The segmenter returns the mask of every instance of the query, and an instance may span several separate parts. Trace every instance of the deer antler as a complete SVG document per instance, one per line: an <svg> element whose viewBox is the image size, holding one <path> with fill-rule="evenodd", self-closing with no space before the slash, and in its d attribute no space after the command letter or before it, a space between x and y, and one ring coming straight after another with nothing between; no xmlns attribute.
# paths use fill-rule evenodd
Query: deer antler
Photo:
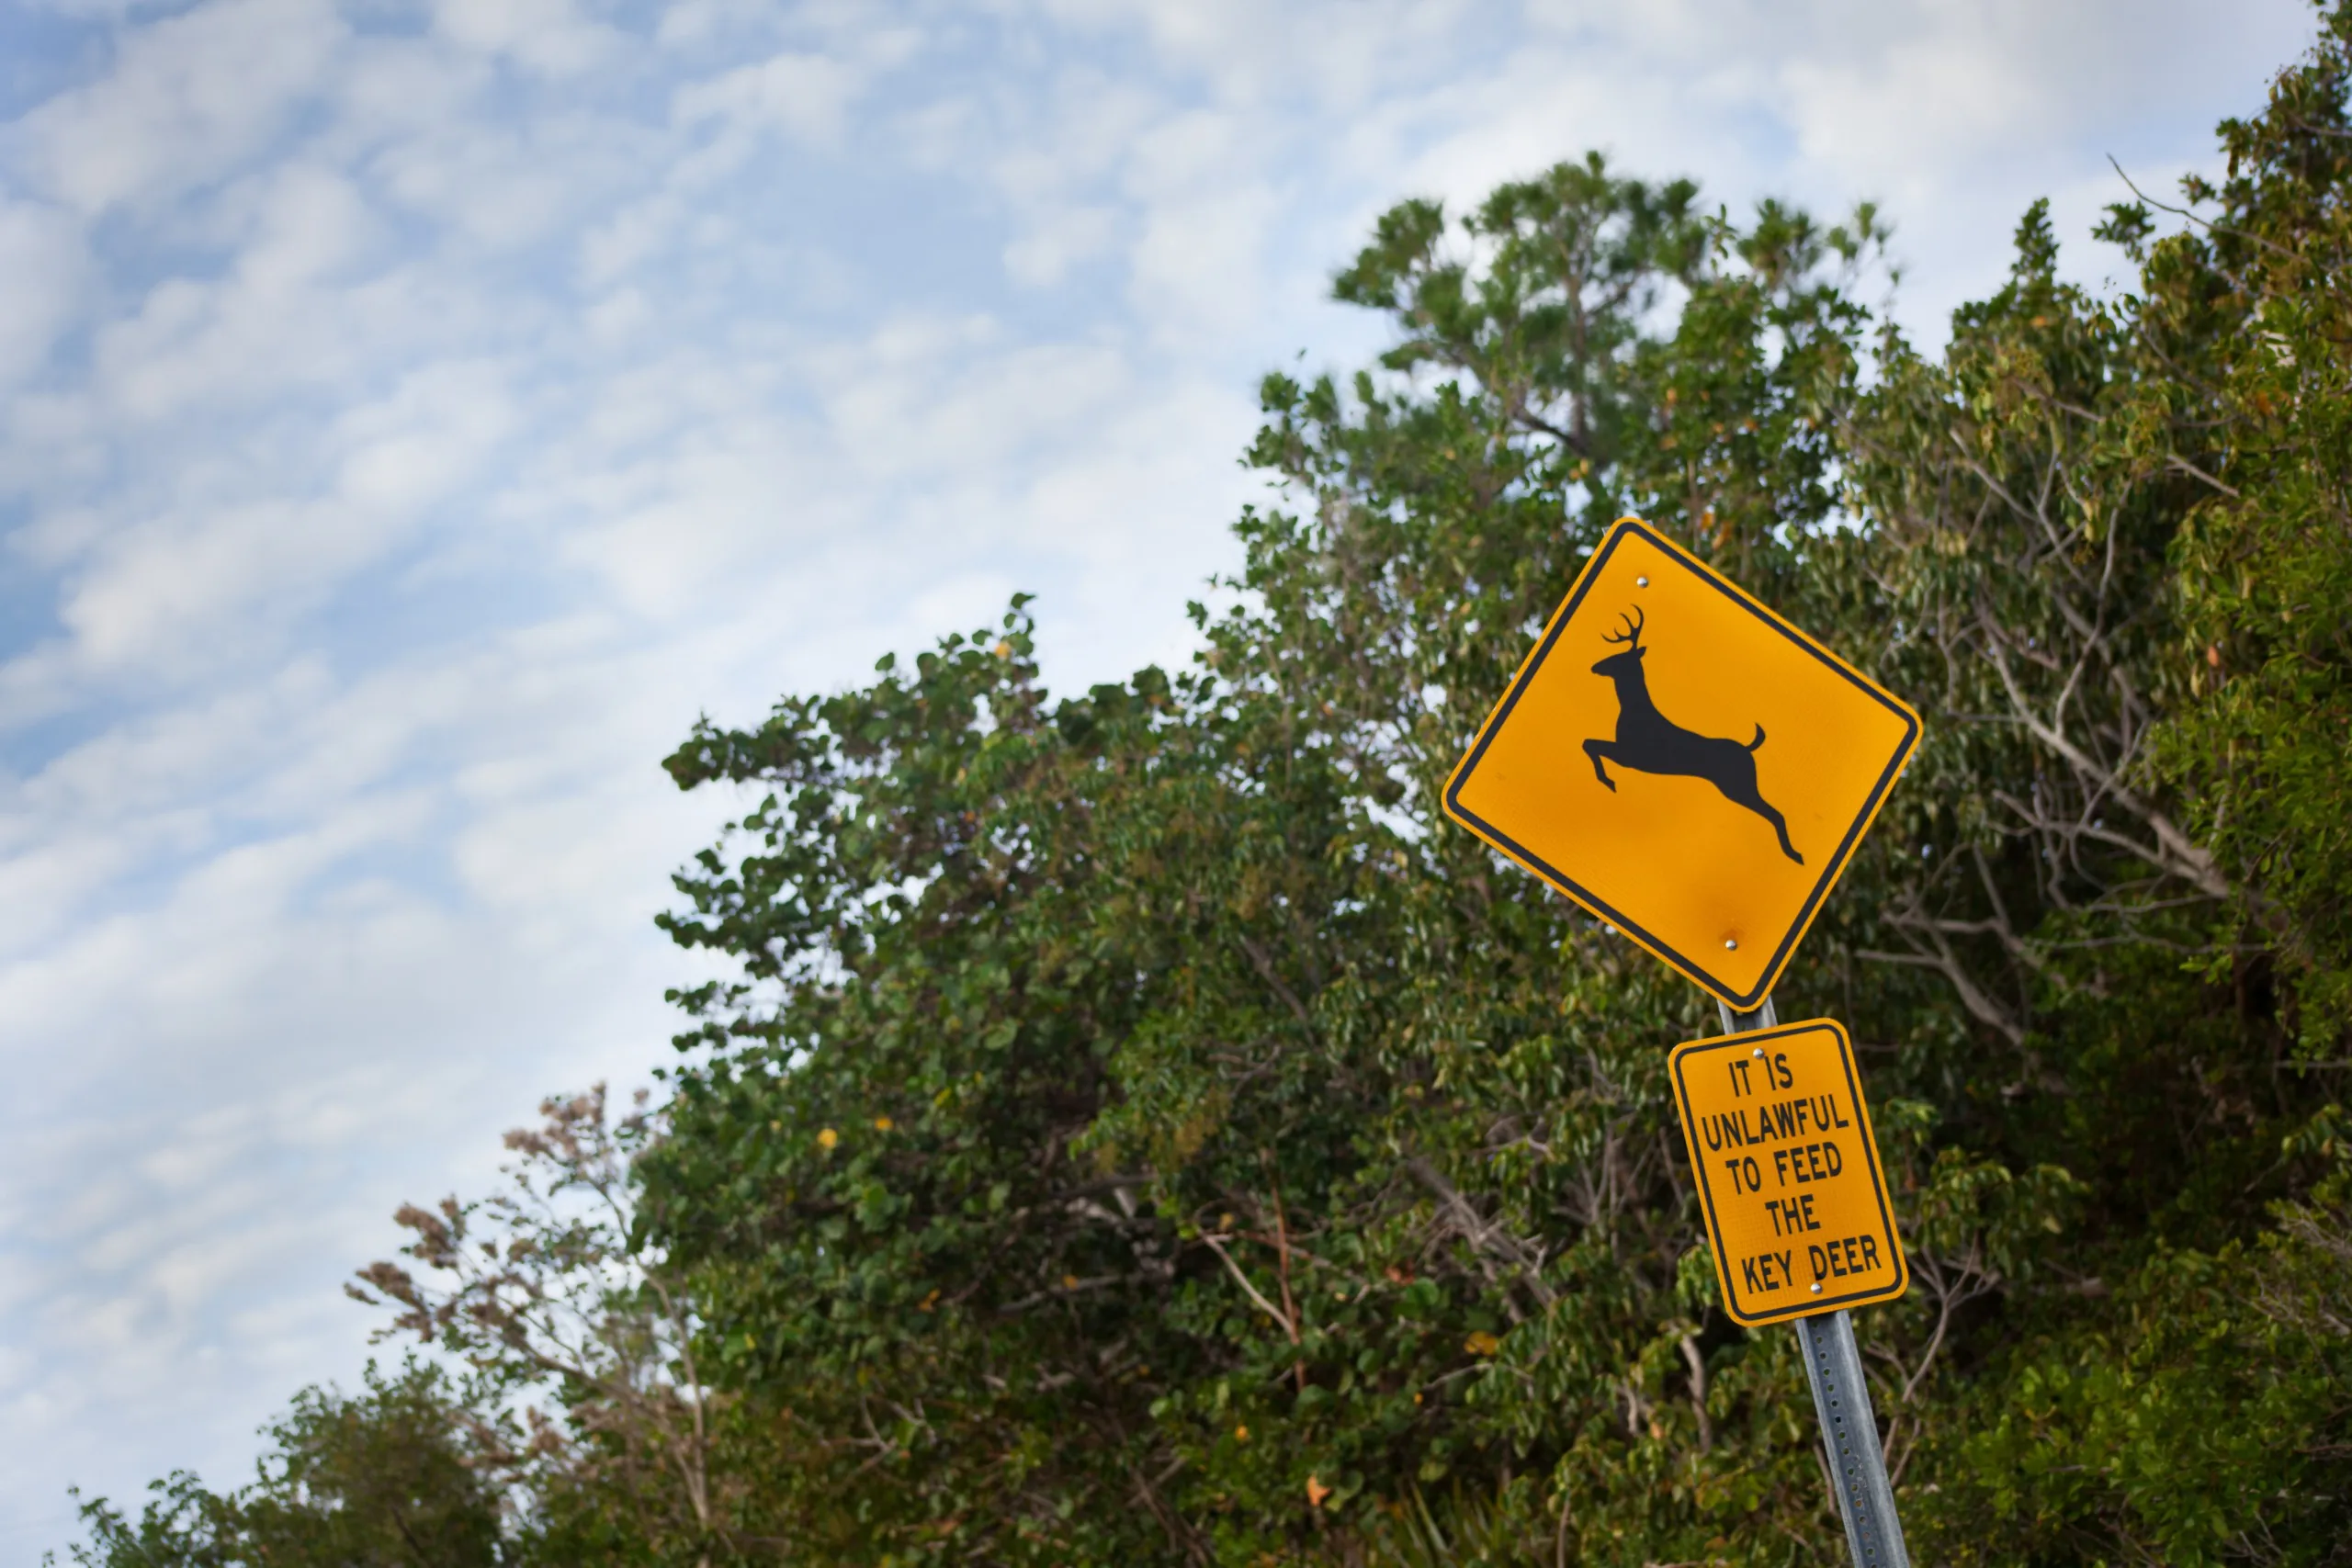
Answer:
<svg viewBox="0 0 2352 1568"><path fill-rule="evenodd" d="M1621 615L1621 621L1624 623L1626 628L1623 635L1603 634L1603 641L1610 644L1624 644L1638 648L1638 640L1644 623L1642 613L1637 606L1631 615Z"/></svg>

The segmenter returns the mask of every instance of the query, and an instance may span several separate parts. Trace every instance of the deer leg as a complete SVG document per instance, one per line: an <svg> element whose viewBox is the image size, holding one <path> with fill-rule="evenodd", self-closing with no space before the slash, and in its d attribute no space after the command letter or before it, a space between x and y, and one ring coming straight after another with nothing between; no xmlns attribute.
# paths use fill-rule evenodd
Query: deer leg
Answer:
<svg viewBox="0 0 2352 1568"><path fill-rule="evenodd" d="M1732 802L1758 815L1774 829L1784 855L1802 866L1804 858L1795 849L1788 834L1783 816L1763 798L1756 780L1754 763L1748 749L1733 742L1720 742L1732 750L1721 777L1711 773L1707 775L1724 795Z"/></svg>
<svg viewBox="0 0 2352 1568"><path fill-rule="evenodd" d="M1602 784L1612 792L1617 788L1603 768L1603 757L1609 753L1611 743L1594 739L1586 740L1583 744L1584 750L1592 761L1597 779Z"/></svg>

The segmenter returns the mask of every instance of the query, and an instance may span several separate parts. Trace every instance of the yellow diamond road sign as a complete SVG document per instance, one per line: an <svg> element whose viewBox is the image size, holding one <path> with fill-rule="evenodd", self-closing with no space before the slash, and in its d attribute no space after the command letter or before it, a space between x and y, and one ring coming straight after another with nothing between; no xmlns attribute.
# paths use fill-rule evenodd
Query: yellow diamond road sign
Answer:
<svg viewBox="0 0 2352 1568"><path fill-rule="evenodd" d="M1603 538L1448 783L1442 802L1449 816L1737 1010L1753 1010L1770 990L1917 744L1921 726L1913 710L1737 587L1636 519L1621 520Z"/></svg>
<svg viewBox="0 0 2352 1568"><path fill-rule="evenodd" d="M1683 1043L1669 1055L1669 1072L1702 1208L1724 1309L1736 1321L1750 1326L1899 1297L1907 1287L1907 1270L1846 1032L1832 1020L1814 1021Z"/></svg>

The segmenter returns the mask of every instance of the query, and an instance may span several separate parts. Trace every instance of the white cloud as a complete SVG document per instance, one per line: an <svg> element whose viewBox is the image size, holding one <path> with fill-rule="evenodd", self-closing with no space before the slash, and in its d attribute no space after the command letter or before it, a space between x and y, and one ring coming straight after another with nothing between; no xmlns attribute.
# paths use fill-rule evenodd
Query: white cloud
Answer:
<svg viewBox="0 0 2352 1568"><path fill-rule="evenodd" d="M689 127L718 119L740 130L777 130L804 141L831 141L840 136L848 107L864 86L863 73L842 62L822 55L786 52L680 88L673 97L677 119Z"/></svg>
<svg viewBox="0 0 2352 1568"><path fill-rule="evenodd" d="M1004 246L1003 258L1006 273L1020 284L1032 288L1048 288L1062 283L1073 269L1110 251L1118 231L1119 213L1108 206L1076 206L1052 214Z"/></svg>
<svg viewBox="0 0 2352 1568"><path fill-rule="evenodd" d="M558 77L576 75L610 61L628 46L617 30L582 15L572 0L435 0L432 6L436 32L463 49L511 61L533 73Z"/></svg>
<svg viewBox="0 0 2352 1568"><path fill-rule="evenodd" d="M122 33L115 66L100 81L42 104L11 130L6 148L29 177L63 201L88 213L204 188L266 148L299 106L322 90L346 30L326 0L220 0Z"/></svg>
<svg viewBox="0 0 2352 1568"><path fill-rule="evenodd" d="M674 49L692 48L734 33L766 30L778 20L778 9L764 0L674 0L664 7L654 35L662 45Z"/></svg>
<svg viewBox="0 0 2352 1568"><path fill-rule="evenodd" d="M337 421L334 445L343 448L336 487L339 497L359 510L397 514L410 513L445 496L474 472L517 422L503 369L493 361L439 362L408 372L388 397L350 411Z"/></svg>
<svg viewBox="0 0 2352 1568"><path fill-rule="evenodd" d="M82 299L86 262L78 226L62 213L38 203L0 199L0 277L7 278L7 288L0 295L0 394L40 368L61 333L67 329Z"/></svg>
<svg viewBox="0 0 2352 1568"><path fill-rule="evenodd" d="M1257 322L1265 308L1266 253L1283 209L1281 196L1268 185L1254 183L1154 204L1131 251L1130 295L1136 311L1162 342L1172 344L1205 333L1222 337Z"/></svg>

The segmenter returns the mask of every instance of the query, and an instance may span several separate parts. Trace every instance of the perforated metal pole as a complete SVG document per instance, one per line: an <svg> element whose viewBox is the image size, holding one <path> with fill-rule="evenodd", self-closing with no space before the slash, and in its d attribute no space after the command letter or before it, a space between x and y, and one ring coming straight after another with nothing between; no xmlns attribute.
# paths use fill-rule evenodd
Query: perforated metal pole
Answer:
<svg viewBox="0 0 2352 1568"><path fill-rule="evenodd" d="M1841 1311L1796 1319L1794 1324L1825 1444L1838 1505L1856 1568L1909 1568L1909 1561L1870 1401L1864 1370L1849 1313ZM1777 1014L1769 996L1754 1012L1736 1013L1718 1001L1724 1030L1734 1033L1777 1026Z"/></svg>

